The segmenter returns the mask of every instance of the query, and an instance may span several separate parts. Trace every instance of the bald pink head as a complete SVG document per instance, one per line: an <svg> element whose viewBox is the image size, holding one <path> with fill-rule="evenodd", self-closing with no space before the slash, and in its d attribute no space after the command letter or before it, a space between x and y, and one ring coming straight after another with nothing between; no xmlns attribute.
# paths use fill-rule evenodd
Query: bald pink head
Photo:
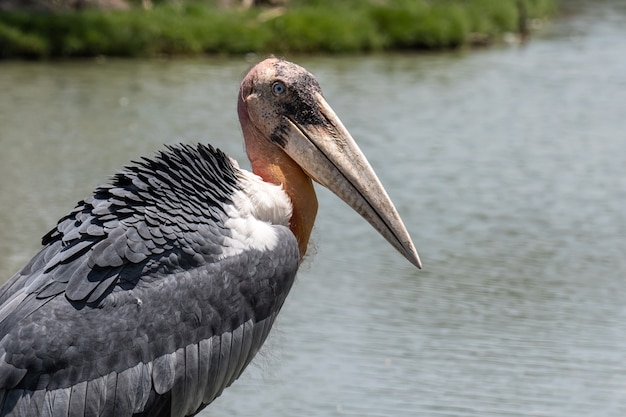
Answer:
<svg viewBox="0 0 626 417"><path fill-rule="evenodd" d="M317 202L311 180L315 180L335 193L369 222L399 251L410 261L419 267L421 263L409 235L394 206L367 160L347 130L324 98L318 83L312 74L296 64L275 58L268 58L252 68L242 82L238 100L238 113L253 171L266 181L282 185L292 202L294 210L291 227L299 242L301 255L304 255L317 208Z"/></svg>

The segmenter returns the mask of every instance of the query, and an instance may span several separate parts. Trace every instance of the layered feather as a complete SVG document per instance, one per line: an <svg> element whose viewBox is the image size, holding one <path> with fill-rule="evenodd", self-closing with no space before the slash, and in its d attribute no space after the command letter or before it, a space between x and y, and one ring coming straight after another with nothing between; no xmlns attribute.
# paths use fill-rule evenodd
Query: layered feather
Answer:
<svg viewBox="0 0 626 417"><path fill-rule="evenodd" d="M118 416L143 415L160 416L191 415L209 403L239 376L263 343L292 284L299 260L297 242L288 228L291 204L282 190L237 167L227 156L212 147L180 145L129 166L83 201L43 238L44 248L25 267L0 289L0 416Z"/></svg>

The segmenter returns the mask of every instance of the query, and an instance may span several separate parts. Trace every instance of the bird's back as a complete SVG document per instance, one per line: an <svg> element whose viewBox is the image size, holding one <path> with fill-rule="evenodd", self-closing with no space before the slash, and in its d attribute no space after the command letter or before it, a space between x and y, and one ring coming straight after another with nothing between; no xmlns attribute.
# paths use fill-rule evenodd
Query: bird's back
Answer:
<svg viewBox="0 0 626 417"><path fill-rule="evenodd" d="M222 153L209 147L180 145L129 166L79 204L43 240L44 248L17 274L0 289L0 416L71 416L190 415L213 400L238 377L265 340L291 286L299 260L296 240L288 228L289 202L279 187L268 185L238 167Z"/></svg>

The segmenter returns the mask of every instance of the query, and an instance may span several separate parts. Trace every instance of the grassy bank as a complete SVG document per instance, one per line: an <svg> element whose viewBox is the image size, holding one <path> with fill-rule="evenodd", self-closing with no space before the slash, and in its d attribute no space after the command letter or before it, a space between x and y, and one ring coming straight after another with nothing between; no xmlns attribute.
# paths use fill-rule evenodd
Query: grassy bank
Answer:
<svg viewBox="0 0 626 417"><path fill-rule="evenodd" d="M292 0L289 8L275 9L223 10L204 1L188 0L175 3L157 3L149 11L138 7L123 11L106 11L90 10L59 14L37 14L22 12L0 12L0 58L34 58L110 56L134 57L138 56L263 53L337 53L387 50L440 49L455 48L481 41L489 42L508 32L519 32L520 20L542 18L554 12L556 0L350 0L344 1L322 0Z"/></svg>

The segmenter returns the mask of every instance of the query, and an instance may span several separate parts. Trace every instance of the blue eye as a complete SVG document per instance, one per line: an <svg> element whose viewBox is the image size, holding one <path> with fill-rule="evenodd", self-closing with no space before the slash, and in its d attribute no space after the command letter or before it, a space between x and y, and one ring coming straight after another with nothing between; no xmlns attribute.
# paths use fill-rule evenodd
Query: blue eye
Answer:
<svg viewBox="0 0 626 417"><path fill-rule="evenodd" d="M287 89L284 83L280 81L277 81L273 83L272 88L272 92L276 95L281 95L285 93Z"/></svg>

